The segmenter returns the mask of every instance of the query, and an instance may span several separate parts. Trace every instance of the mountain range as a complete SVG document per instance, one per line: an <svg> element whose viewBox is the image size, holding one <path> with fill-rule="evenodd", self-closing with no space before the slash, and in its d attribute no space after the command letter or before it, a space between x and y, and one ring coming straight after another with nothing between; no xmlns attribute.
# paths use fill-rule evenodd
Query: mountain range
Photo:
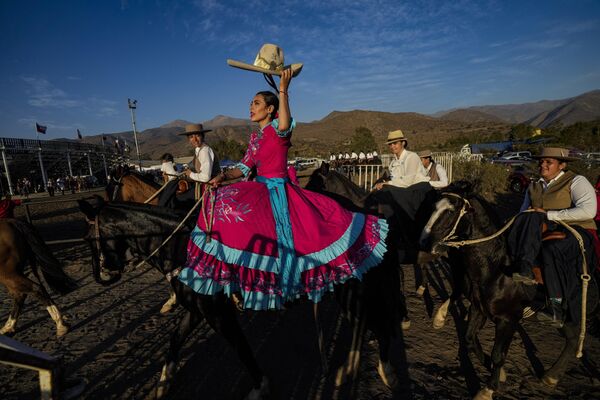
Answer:
<svg viewBox="0 0 600 400"><path fill-rule="evenodd" d="M559 100L544 100L532 103L499 105L476 106L439 112L433 115L427 115L411 112L394 113L362 110L346 111L333 111L322 119L308 123L298 123L294 133L293 144L290 155L319 155L323 157L332 152L349 150L350 140L357 127L365 127L371 130L380 150L383 150L388 131L401 128L408 139L409 148L416 149L435 146L462 135L485 135L494 132L508 132L512 125L522 123L544 128L554 124L568 125L581 121L588 121L600 118L600 90L595 90L571 98ZM159 159L163 153L169 152L178 157L192 154L192 149L187 143L186 137L179 135L190 122L183 120L175 120L158 127L144 130L137 135L141 153L153 159ZM206 134L206 139L209 144L217 140L232 140L242 143L246 143L253 128L251 121L220 115L201 123L213 131ZM134 139L132 131L104 134L104 135L125 139L135 155ZM101 135L83 137L84 142L99 143Z"/></svg>

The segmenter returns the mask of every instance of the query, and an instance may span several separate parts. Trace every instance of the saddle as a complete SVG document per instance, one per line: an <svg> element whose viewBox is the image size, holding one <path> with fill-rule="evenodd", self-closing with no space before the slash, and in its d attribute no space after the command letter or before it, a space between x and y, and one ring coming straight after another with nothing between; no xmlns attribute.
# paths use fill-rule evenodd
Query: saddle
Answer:
<svg viewBox="0 0 600 400"><path fill-rule="evenodd" d="M185 179L179 179L177 183L177 186L176 195L180 195L187 192L191 187L192 186L191 182Z"/></svg>
<svg viewBox="0 0 600 400"><path fill-rule="evenodd" d="M542 242L550 240L562 240L566 238L566 233L559 231L549 230L548 224L545 221L542 225ZM544 284L542 271L540 266L533 266L532 269L534 276L535 281L542 285Z"/></svg>

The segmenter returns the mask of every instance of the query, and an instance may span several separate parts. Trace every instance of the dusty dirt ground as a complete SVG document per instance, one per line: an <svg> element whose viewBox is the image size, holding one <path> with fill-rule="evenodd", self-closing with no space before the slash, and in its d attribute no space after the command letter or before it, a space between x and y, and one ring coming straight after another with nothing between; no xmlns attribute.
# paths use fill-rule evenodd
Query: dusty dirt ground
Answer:
<svg viewBox="0 0 600 400"><path fill-rule="evenodd" d="M405 287L412 327L393 342L392 361L401 380L399 388L394 392L383 385L376 373L377 344L369 335L365 340L358 379L339 388L335 388L335 373L323 374L320 366L311 305L302 302L282 312L242 312L239 318L260 365L270 380L273 399L463 399L472 397L483 385L489 374L474 357L467 356L460 334L465 330L464 320L467 304L452 310L445 327L439 331L431 328L432 307L437 308L450 290L447 267L439 266L426 269L431 277L431 290L422 298L415 293L415 274L411 267L405 266ZM65 270L79 282L80 288L69 295L54 298L72 325L72 331L59 340L55 336L55 328L47 313L33 299L28 299L14 338L32 347L63 359L68 377L85 379L86 387L81 399L142 399L153 398L170 335L183 315L181 308L166 316L159 314L160 306L167 297L167 282L149 266L127 273L121 281L110 287L102 287L91 278L90 249L84 244L52 246L55 255L64 263ZM557 331L540 326L532 319L524 322L511 345L506 365L508 380L494 396L498 399L585 399L600 398L600 376L597 366L600 361L600 339L587 336L585 358L573 361L556 389L549 389L539 382L544 367L548 368L558 355L563 342ZM241 399L251 389L250 379L231 347L203 323L190 337L182 352L178 375L168 399ZM46 204L31 207L34 222L46 240L81 237L87 226L73 201L58 205ZM350 340L348 325L338 312L337 305L329 297L320 309L327 346L327 358L333 370L342 363ZM0 365L0 399L31 399L39 397L37 374L31 371ZM0 287L0 319L4 324L11 306L5 288ZM493 327L489 321L480 335L485 352L491 352Z"/></svg>

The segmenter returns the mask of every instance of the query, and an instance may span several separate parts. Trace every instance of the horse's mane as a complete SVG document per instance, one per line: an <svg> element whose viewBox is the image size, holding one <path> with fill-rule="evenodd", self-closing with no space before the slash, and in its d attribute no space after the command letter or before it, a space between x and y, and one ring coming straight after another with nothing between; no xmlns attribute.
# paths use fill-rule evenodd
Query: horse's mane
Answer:
<svg viewBox="0 0 600 400"><path fill-rule="evenodd" d="M333 179L346 188L347 191L359 198L364 198L367 194L365 190L360 187L353 182L344 175L334 170L328 172L332 179Z"/></svg>

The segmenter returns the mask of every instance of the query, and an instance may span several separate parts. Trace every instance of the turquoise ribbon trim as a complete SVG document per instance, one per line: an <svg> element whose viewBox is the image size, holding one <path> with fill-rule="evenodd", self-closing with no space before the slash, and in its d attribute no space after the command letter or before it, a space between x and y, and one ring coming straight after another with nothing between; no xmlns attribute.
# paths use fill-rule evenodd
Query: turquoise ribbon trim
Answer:
<svg viewBox="0 0 600 400"><path fill-rule="evenodd" d="M275 271L278 275L281 290L284 298L290 293L294 292L296 288L300 287L301 270L298 268L294 268L296 257L289 212L285 185L290 180L287 178L266 178L262 176L257 176L256 181L266 184L270 197L270 201L275 222L277 236L279 269Z"/></svg>
<svg viewBox="0 0 600 400"><path fill-rule="evenodd" d="M296 122L293 117L291 120L290 126L287 130L283 131L279 131L279 119L275 119L269 124L272 125L276 132L279 137L286 137L290 135L295 127L296 127Z"/></svg>
<svg viewBox="0 0 600 400"><path fill-rule="evenodd" d="M244 176L248 176L251 170L249 167L241 162L237 163L234 167L240 169Z"/></svg>
<svg viewBox="0 0 600 400"><path fill-rule="evenodd" d="M231 264L234 264L267 272L273 272L277 271L278 264L277 258L266 255L262 255L230 247L216 240L213 235L210 242L206 243L206 233L196 226L190 236L193 243L205 253L214 257L220 261ZM296 257L297 267L300 272L308 270L328 263L347 251L351 245L353 245L361 233L365 223L366 215L359 213L353 213L353 219L344 234L335 242L323 250L313 253ZM379 225L382 229L385 225L385 231L380 231L381 241L384 241L387 234L387 224L384 219L379 219Z"/></svg>
<svg viewBox="0 0 600 400"><path fill-rule="evenodd" d="M228 296L236 292L241 292L243 299L243 305L244 309L260 310L275 309L280 309L282 305L282 298L277 294L270 294L259 292L246 291L242 289L236 281L226 285L222 285L209 278L202 278L196 271L191 268L184 268L178 277L181 282L193 289L194 291L203 295L214 295L222 291Z"/></svg>
<svg viewBox="0 0 600 400"><path fill-rule="evenodd" d="M198 293L205 295L213 295L222 291L228 296L236 292L240 292L242 296L245 309L259 310L280 309L284 302L298 298L303 294L307 295L308 299L317 304L326 292L333 291L335 284L342 284L350 278L355 278L362 279L363 274L373 267L379 265L382 261L387 248L385 241L388 231L388 226L385 220L381 219L377 221L380 228L380 236L382 240L377 244L370 255L353 271L352 275L338 282L329 282L324 286L318 289L305 293L301 291L284 296L276 294L248 291L242 290L237 282L229 282L224 286L209 278L203 278L192 268L184 268L178 277L178 279Z"/></svg>

